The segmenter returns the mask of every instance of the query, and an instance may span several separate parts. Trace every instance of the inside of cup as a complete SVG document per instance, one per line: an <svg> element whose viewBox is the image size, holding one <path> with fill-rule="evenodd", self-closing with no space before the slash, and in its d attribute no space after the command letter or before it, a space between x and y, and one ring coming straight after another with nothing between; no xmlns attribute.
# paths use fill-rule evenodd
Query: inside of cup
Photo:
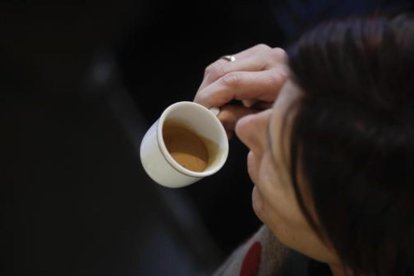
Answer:
<svg viewBox="0 0 414 276"><path fill-rule="evenodd" d="M209 157L205 168L201 171L195 171L191 169L183 163L178 162L177 159L172 158L176 165L182 168L186 173L203 175L204 174L210 174L220 169L227 159L228 151L228 141L226 133L221 123L214 114L204 107L195 103L189 102L189 104L184 105L180 105L165 112L161 118L160 133L162 133L164 128L168 125L180 126L192 132L200 138L205 146ZM190 142L183 141L179 141L185 149L183 150L190 150L191 148ZM162 137L164 146L167 147L166 142L168 143L168 137Z"/></svg>

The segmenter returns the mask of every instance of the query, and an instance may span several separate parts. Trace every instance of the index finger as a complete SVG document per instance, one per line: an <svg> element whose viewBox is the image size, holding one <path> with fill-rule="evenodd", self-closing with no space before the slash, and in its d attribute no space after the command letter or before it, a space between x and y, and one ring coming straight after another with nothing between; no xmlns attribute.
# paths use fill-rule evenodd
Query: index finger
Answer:
<svg viewBox="0 0 414 276"><path fill-rule="evenodd" d="M260 101L270 103L276 99L280 89L287 78L287 70L285 64L279 64L279 66L265 71L249 72L239 71L235 72L231 72L225 75L201 90L199 90L194 99L194 101L208 107L220 107L234 100L239 100L254 103Z"/></svg>

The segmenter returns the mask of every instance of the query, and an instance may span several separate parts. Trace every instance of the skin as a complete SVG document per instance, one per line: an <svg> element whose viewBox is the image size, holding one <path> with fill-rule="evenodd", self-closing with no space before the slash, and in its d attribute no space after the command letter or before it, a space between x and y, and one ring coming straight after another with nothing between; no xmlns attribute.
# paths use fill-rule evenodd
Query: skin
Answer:
<svg viewBox="0 0 414 276"><path fill-rule="evenodd" d="M294 192L289 173L289 139L284 139L289 132L294 112L288 112L289 108L301 99L302 91L288 78L289 72L286 63L286 54L282 49L269 47L261 44L236 54L236 60L231 62L221 59L213 63L206 68L203 81L195 97L194 101L209 107L220 107L219 118L225 127L229 137L235 134L250 150L247 159L247 167L249 175L254 185L252 193L252 206L257 216L275 235L286 246L317 260L328 263L334 275L346 275L337 254L332 248L318 238L307 222L300 209ZM306 182L299 176L300 187L305 197L305 203L309 203L311 208L312 199L306 196ZM241 101L241 105L229 104L235 100Z"/></svg>

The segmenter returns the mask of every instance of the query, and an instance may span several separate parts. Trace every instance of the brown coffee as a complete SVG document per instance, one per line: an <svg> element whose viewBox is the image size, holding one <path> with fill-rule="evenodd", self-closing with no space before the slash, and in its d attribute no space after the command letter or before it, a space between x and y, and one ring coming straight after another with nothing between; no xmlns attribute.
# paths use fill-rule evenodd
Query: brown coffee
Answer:
<svg viewBox="0 0 414 276"><path fill-rule="evenodd" d="M184 125L173 121L165 121L163 128L163 138L168 151L174 159L174 160L187 169L198 172L204 171L210 162L211 162L217 147L212 141L198 135Z"/></svg>

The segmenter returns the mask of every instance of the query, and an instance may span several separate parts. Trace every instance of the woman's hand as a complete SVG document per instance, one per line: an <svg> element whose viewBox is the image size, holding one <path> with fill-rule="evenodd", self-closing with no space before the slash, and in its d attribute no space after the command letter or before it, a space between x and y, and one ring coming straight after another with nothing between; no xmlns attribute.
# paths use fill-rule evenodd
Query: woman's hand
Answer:
<svg viewBox="0 0 414 276"><path fill-rule="evenodd" d="M272 48L263 44L259 44L234 55L235 61L229 61L222 58L209 65L205 70L204 77L202 82L195 96L194 101L203 105L209 108L214 107L219 107L220 111L219 118L222 122L230 138L232 136L236 122L244 116L270 107L276 98L288 75L288 71L286 63L286 52L280 48ZM242 104L234 104L235 100Z"/></svg>

